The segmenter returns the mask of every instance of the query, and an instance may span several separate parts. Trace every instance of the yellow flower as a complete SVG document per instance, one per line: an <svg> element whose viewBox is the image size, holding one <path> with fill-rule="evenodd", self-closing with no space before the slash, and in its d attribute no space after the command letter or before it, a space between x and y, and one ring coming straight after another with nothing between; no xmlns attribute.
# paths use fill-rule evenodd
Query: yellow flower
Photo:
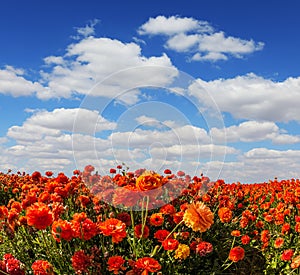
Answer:
<svg viewBox="0 0 300 275"><path fill-rule="evenodd" d="M179 244L178 248L175 251L175 256L173 256L177 259L186 259L190 254L190 249L188 245L183 244Z"/></svg>
<svg viewBox="0 0 300 275"><path fill-rule="evenodd" d="M184 222L186 226L190 227L193 231L197 231L204 232L208 230L214 222L214 215L210 209L210 208L206 206L203 202L195 202L197 203L192 203L186 210L183 217Z"/></svg>

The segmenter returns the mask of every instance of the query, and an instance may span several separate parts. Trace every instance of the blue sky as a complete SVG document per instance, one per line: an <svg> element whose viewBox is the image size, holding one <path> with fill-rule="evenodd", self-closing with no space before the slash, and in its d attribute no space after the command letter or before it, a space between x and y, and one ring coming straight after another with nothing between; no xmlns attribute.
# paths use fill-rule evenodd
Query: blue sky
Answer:
<svg viewBox="0 0 300 275"><path fill-rule="evenodd" d="M35 170L69 173L74 169L93 164L101 174L108 173L109 169L123 162L132 170L143 167L161 172L168 167L174 171L183 170L193 175L203 173L213 179L222 178L227 182L259 182L271 179L297 177L300 169L300 113L298 105L300 101L300 34L299 1L287 1L224 1L111 1L104 3L97 1L3 1L0 11L0 150L1 155L0 170L10 169L31 172Z"/></svg>

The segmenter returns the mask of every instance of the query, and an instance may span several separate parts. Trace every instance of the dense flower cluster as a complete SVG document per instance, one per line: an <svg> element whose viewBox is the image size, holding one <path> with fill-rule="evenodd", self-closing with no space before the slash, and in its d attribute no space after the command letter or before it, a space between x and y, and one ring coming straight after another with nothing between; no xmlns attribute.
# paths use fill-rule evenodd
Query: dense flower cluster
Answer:
<svg viewBox="0 0 300 275"><path fill-rule="evenodd" d="M37 171L30 175L25 173L0 173L0 273L12 275L97 274L124 274L128 275L167 274L247 274L251 262L253 274L300 274L300 250L298 246L300 239L300 179L278 180L257 184L225 183L222 179L212 183L207 177L199 176L191 177L182 171L174 173L169 169L164 170L164 175L142 169L131 172L119 165L109 171L110 175L99 175L93 166L87 165L83 171L75 170L71 178L60 172L56 177L51 171L46 171L44 175Z"/></svg>

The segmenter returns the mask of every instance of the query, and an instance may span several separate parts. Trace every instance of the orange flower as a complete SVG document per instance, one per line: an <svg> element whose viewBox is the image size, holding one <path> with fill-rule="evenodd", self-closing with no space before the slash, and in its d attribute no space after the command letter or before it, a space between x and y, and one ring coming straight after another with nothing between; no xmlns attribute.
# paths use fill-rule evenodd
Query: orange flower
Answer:
<svg viewBox="0 0 300 275"><path fill-rule="evenodd" d="M112 242L114 243L118 243L122 241L126 236L126 225L120 220L113 218L111 218L104 221L105 222L100 222L98 225L98 227L104 236L112 236Z"/></svg>
<svg viewBox="0 0 300 275"><path fill-rule="evenodd" d="M59 219L61 220L55 221L53 222L52 227L52 235L54 239L58 242L62 239L69 241L72 239L73 235L72 224L69 222L65 220L63 220Z"/></svg>
<svg viewBox="0 0 300 275"><path fill-rule="evenodd" d="M145 257L137 260L135 264L135 267L143 270L142 274L145 275L146 275L150 272L158 272L161 268L161 266L158 261L150 257Z"/></svg>
<svg viewBox="0 0 300 275"><path fill-rule="evenodd" d="M231 232L231 236L238 237L240 237L241 233L240 230L234 230Z"/></svg>
<svg viewBox="0 0 300 275"><path fill-rule="evenodd" d="M233 248L230 251L229 255L229 259L234 262L237 262L243 259L245 254L245 252L243 248L239 246L237 246Z"/></svg>
<svg viewBox="0 0 300 275"><path fill-rule="evenodd" d="M45 229L50 225L52 224L53 220L53 214L50 209L46 204L39 202L37 202L27 208L26 213L27 219L27 223L29 226L33 226L38 229L41 230Z"/></svg>
<svg viewBox="0 0 300 275"><path fill-rule="evenodd" d="M300 255L297 256L292 259L292 261L291 265L290 265L292 269L296 269L296 268L300 267Z"/></svg>
<svg viewBox="0 0 300 275"><path fill-rule="evenodd" d="M47 261L43 260L36 260L32 265L33 274L36 275L53 275L55 274L53 270L53 266Z"/></svg>
<svg viewBox="0 0 300 275"><path fill-rule="evenodd" d="M141 191L146 191L150 190L155 189L162 186L162 177L158 174L150 171L146 171L136 179L136 184L137 188Z"/></svg>
<svg viewBox="0 0 300 275"><path fill-rule="evenodd" d="M211 211L209 207L208 207L202 202L197 202L189 205L189 206L184 213L183 219L186 225L186 226L191 227L193 231L197 231L204 232L208 230L214 222L214 215Z"/></svg>
<svg viewBox="0 0 300 275"><path fill-rule="evenodd" d="M218 215L222 223L227 223L231 221L232 217L232 211L227 207L221 207L218 212Z"/></svg>
<svg viewBox="0 0 300 275"><path fill-rule="evenodd" d="M150 218L150 224L153 226L161 226L163 224L164 220L163 215L160 213L155 213L151 215Z"/></svg>

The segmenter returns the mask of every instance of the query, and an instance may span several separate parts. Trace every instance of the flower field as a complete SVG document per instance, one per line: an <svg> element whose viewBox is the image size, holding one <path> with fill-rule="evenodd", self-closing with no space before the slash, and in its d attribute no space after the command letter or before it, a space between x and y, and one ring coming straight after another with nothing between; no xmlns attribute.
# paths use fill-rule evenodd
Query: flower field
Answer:
<svg viewBox="0 0 300 275"><path fill-rule="evenodd" d="M207 177L199 176L191 177L180 170L174 174L169 169L165 170L163 175L142 169L131 173L119 166L109 171L109 175L99 176L89 164L83 171L75 170L72 177L68 177L62 173L55 175L49 171L43 175L38 171L30 175L23 173L0 173L0 274L20 275L25 274L43 275L64 274L125 274L130 275L143 274L300 274L300 248L299 244L300 228L300 180L294 179L268 182L256 184L226 183L222 180L211 183Z"/></svg>

